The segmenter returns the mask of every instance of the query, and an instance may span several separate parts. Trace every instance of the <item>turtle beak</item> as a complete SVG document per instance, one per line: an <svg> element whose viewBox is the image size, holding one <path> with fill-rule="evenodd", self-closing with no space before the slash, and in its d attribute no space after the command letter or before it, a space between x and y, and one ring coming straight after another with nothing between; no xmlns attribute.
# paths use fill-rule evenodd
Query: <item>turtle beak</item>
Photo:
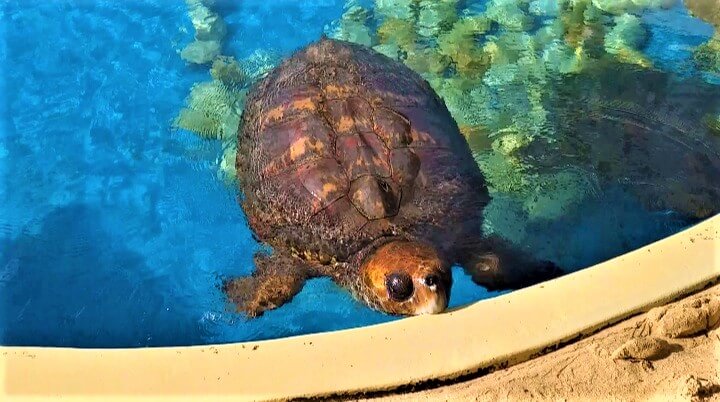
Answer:
<svg viewBox="0 0 720 402"><path fill-rule="evenodd" d="M434 314L440 313L446 310L449 302L452 281L450 275L445 273L439 274L435 273L431 273L418 280L419 284L416 291L416 300L423 302L417 304L414 313L415 315Z"/></svg>

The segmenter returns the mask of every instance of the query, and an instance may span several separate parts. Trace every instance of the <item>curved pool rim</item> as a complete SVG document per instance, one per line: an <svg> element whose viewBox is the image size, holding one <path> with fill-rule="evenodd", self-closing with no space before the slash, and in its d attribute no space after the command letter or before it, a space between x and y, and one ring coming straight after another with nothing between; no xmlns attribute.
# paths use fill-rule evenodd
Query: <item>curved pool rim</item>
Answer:
<svg viewBox="0 0 720 402"><path fill-rule="evenodd" d="M65 400L99 401L118 400L271 400L354 394L402 389L408 385L453 379L519 363L636 314L706 287L720 279L720 214L672 236L586 269L543 283L437 315L416 317L360 328L263 341L215 345L129 349L92 349L17 347L0 347L0 399L8 401L38 400L61 397Z"/></svg>

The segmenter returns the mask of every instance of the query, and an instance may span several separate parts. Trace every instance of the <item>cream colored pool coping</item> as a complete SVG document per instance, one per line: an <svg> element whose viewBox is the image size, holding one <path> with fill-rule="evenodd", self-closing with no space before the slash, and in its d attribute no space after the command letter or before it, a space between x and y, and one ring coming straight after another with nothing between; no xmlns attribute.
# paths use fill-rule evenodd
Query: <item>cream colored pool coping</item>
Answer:
<svg viewBox="0 0 720 402"><path fill-rule="evenodd" d="M136 400L260 400L333 395L384 390L435 379L448 379L494 367L517 363L552 347L708 285L720 276L720 214L685 231L601 264L551 281L439 315L416 317L363 328L266 341L201 347L130 349L0 348L0 401L54 399L87 401Z"/></svg>

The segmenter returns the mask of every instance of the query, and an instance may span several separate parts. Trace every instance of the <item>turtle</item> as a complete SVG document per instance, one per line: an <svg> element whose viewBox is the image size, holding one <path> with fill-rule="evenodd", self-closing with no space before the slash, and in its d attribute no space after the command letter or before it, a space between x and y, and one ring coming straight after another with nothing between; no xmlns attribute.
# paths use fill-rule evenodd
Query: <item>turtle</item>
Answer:
<svg viewBox="0 0 720 402"><path fill-rule="evenodd" d="M238 131L236 166L241 206L254 236L264 247L254 255L253 274L223 280L222 289L238 312L254 318L291 300L309 278L328 277L370 308L392 315L408 316L443 312L447 307L452 283L452 265L462 266L474 282L491 290L523 287L558 276L563 272L553 262L538 260L499 237L483 233L483 210L490 200L489 190L468 145L446 106L425 79L401 63L364 46L323 36L290 56L250 89Z"/></svg>

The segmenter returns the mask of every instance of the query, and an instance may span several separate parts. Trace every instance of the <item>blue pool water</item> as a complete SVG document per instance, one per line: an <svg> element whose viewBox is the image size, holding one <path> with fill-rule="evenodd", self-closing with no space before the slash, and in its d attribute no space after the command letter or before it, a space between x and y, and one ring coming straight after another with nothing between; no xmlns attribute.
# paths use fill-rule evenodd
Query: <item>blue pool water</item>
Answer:
<svg viewBox="0 0 720 402"><path fill-rule="evenodd" d="M252 253L258 248L236 199L238 192L217 178L217 162L222 145L170 127L192 85L209 77L207 68L188 65L178 53L191 39L193 28L184 3L161 0L106 1L39 0L4 1L0 7L0 193L0 344L105 347L185 345L264 339L361 326L397 319L365 308L327 279L312 280L291 303L250 322L231 311L218 287L222 278L252 272ZM571 270L582 268L672 234L692 223L671 212L646 210L632 195L609 187L575 212L553 222L534 222L522 228L524 242L540 256L557 260ZM229 27L222 53L244 59L258 49L268 49L283 56L312 41L343 14L344 1L244 1L216 5ZM689 29L655 28L647 50L662 65L680 70L684 55L668 57L667 43L682 49L704 42L712 33L712 28L693 19ZM457 306L494 295L471 283L458 268L451 306ZM501 218L514 209L513 201L497 197L495 230L509 233L515 230ZM677 10L646 17L658 24L676 21L687 26L687 14ZM608 205L612 205L613 218L608 220Z"/></svg>

